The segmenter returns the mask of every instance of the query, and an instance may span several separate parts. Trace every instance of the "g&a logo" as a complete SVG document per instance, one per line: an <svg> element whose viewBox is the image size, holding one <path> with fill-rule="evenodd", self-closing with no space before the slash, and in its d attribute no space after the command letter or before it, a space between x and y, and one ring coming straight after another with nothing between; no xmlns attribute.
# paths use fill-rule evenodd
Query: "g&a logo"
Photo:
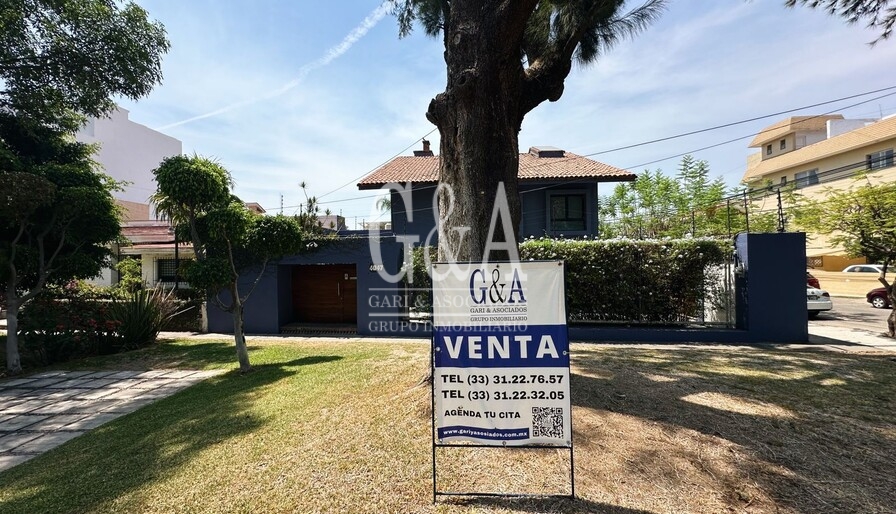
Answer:
<svg viewBox="0 0 896 514"><path fill-rule="evenodd" d="M526 299L518 269L514 268L510 283L506 283L499 268L495 267L490 273L481 268L473 270L470 276L469 291L473 303L480 305L488 303L493 304L526 304Z"/></svg>

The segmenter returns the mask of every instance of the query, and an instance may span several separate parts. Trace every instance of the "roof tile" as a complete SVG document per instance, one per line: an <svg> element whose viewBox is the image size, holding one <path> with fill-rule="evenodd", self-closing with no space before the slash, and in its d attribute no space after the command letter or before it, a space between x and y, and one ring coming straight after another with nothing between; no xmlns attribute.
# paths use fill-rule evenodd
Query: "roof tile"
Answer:
<svg viewBox="0 0 896 514"><path fill-rule="evenodd" d="M574 179L593 179L599 182L614 182L633 181L637 177L634 173L565 151L565 157L539 157L530 153L520 153L518 178L522 181L531 180ZM359 189L377 189L388 183L434 183L439 181L439 156L398 156L357 182Z"/></svg>

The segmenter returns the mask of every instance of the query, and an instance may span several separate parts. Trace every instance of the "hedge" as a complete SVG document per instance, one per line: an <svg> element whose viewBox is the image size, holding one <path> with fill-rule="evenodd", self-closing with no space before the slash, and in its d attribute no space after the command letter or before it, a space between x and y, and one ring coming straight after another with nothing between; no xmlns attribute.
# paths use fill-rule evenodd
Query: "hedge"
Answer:
<svg viewBox="0 0 896 514"><path fill-rule="evenodd" d="M714 287L732 253L729 241L711 239L641 240L560 240L543 238L527 240L520 245L520 260L565 260L566 309L570 322L592 321L637 324L680 324L702 319L707 290ZM420 312L431 311L431 281L427 273L424 252L429 252L434 263L436 250L432 247L415 249L410 271L413 275L411 304Z"/></svg>

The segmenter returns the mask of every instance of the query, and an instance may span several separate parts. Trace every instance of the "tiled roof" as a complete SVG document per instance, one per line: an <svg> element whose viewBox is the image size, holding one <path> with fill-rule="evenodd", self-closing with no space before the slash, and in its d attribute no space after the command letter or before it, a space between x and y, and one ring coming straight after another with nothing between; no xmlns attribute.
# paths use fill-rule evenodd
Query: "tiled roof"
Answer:
<svg viewBox="0 0 896 514"><path fill-rule="evenodd" d="M825 158L852 150L869 146L889 139L896 140L896 115L846 133L815 143L776 157L760 161L754 167L748 167L742 182L746 182L785 169L810 163Z"/></svg>
<svg viewBox="0 0 896 514"><path fill-rule="evenodd" d="M616 182L633 181L637 177L634 173L565 151L564 157L539 157L533 153L520 153L518 178L522 181L533 180L578 179L593 179L599 182ZM359 189L376 189L390 182L401 183L438 183L439 173L439 156L401 156L395 158L365 177L357 184Z"/></svg>
<svg viewBox="0 0 896 514"><path fill-rule="evenodd" d="M754 138L748 147L760 147L769 142L774 141L790 133L799 132L826 130L826 124L828 120L843 119L843 115L838 114L834 115L800 116L790 117L767 127L761 130Z"/></svg>

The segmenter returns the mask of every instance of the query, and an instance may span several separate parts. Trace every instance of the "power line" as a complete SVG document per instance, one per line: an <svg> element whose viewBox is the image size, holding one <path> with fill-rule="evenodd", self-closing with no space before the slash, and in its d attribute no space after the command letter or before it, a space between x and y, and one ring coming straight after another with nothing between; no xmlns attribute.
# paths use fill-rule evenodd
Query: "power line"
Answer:
<svg viewBox="0 0 896 514"><path fill-rule="evenodd" d="M634 144L601 151L584 155L586 157L590 157L638 147L688 136L720 129L760 120L811 108L817 107L881 92L896 89L896 85L884 88L839 98L837 99L786 110L751 118L678 134ZM758 135L765 131L761 131Z"/></svg>
<svg viewBox="0 0 896 514"><path fill-rule="evenodd" d="M786 110L747 119L674 135L574 157L555 158L548 162L531 166L533 168L555 164L563 160L570 160L580 157L591 157L612 152L639 147L705 132L716 130L810 108L834 103L867 95L896 89L896 85L852 95L810 105ZM630 170L671 159L721 146L759 135L769 130L765 129L756 134L750 134L688 151L674 155L627 167L621 169ZM319 198L333 193L359 180L399 156L435 131L434 129L428 133L407 146L400 152L378 166L336 189L327 193ZM832 110L822 114L811 116L796 123L804 123L816 118L830 114L838 110L847 109L891 96L896 95L896 91L883 95ZM589 180L579 178L521 192L523 194ZM381 194L375 194L323 202L319 204L329 204L346 202L379 197ZM434 189L436 185L414 187L418 190ZM287 206L292 208L297 206Z"/></svg>
<svg viewBox="0 0 896 514"><path fill-rule="evenodd" d="M359 176L331 191L319 196L318 198L322 198L342 189L347 186L356 183L357 181L383 166L394 159L400 156L409 149L415 146L419 142L423 140L438 129L434 128L426 134L418 139L385 161Z"/></svg>

